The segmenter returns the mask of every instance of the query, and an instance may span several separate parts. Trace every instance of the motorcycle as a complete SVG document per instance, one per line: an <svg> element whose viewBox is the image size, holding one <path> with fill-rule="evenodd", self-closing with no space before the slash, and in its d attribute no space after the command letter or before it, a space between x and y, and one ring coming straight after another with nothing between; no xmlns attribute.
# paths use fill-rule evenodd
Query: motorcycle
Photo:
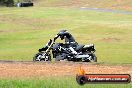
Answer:
<svg viewBox="0 0 132 88"><path fill-rule="evenodd" d="M50 39L46 45L47 46L42 47L44 48L39 49L39 52L33 57L33 61L51 61L51 54L53 54L53 58L55 58L55 61L62 61L60 60L72 61L79 62L77 61L86 62L97 62L97 58L95 54L93 53L97 50L94 49L94 44L84 45L80 45L76 44L76 46L74 45L68 44L58 43L54 43L56 42Z"/></svg>

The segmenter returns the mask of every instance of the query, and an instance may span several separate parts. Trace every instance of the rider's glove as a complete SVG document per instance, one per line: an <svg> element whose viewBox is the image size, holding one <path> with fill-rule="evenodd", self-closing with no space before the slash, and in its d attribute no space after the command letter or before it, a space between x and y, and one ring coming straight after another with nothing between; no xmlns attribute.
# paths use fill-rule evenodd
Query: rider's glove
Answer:
<svg viewBox="0 0 132 88"><path fill-rule="evenodd" d="M58 37L58 36L57 34L54 38L54 43L55 41Z"/></svg>
<svg viewBox="0 0 132 88"><path fill-rule="evenodd" d="M37 50L40 52L43 50L41 49Z"/></svg>

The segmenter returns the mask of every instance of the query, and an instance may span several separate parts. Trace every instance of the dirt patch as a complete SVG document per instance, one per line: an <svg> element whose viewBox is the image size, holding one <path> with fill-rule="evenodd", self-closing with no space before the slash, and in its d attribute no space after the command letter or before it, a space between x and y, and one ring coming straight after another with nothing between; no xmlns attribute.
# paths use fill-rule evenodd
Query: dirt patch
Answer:
<svg viewBox="0 0 132 88"><path fill-rule="evenodd" d="M100 73L101 74L107 74L105 73L110 74L128 74L132 75L132 65L113 65L97 64L82 63L66 62L59 62L53 63L47 62L41 63L25 62L0 62L0 78L27 78L36 77L40 78L50 76L75 76L77 74L79 66L83 66L82 67L86 72L86 73L90 74L91 73L96 74Z"/></svg>
<svg viewBox="0 0 132 88"><path fill-rule="evenodd" d="M101 40L101 41L108 42L120 42L120 39L118 38L104 38L102 39Z"/></svg>
<svg viewBox="0 0 132 88"><path fill-rule="evenodd" d="M5 31L0 31L0 32L4 32Z"/></svg>

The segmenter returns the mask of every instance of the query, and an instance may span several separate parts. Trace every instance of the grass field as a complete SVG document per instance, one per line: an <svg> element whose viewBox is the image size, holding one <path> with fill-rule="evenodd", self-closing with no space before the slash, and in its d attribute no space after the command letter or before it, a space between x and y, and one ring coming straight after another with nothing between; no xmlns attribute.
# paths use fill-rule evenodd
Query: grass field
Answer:
<svg viewBox="0 0 132 88"><path fill-rule="evenodd" d="M98 58L98 62L101 63L124 64L128 64L126 63L132 64L132 54L131 56L132 50L132 15L128 14L120 14L109 12L100 12L85 10L81 10L80 7L102 8L111 9L132 11L131 4L131 0L101 0L100 3L96 0L93 3L93 0L77 0L78 2L74 0L44 0L46 1L40 0L35 0L35 7L23 8L18 8L14 7L12 8L0 7L0 60L9 60L28 61L32 61L32 58L39 48L43 47L51 37L51 39L62 29L68 29L68 31L72 33L78 43L83 44L87 44L94 43L96 50L96 54ZM75 80L75 77L69 77L63 77L63 79L58 77L52 77L41 79L37 79L33 78L29 79L0 79L0 88L131 88L132 84L117 84L113 85L109 84L110 85L102 84L90 84L82 86L78 85Z"/></svg>
<svg viewBox="0 0 132 88"><path fill-rule="evenodd" d="M132 50L132 37L131 35L132 31L131 26L132 28L132 16L128 14L117 14L106 12L99 12L93 11L81 10L78 8L73 8L41 7L32 7L30 8L1 8L0 11L0 60L29 60L31 61L33 56L37 51L40 48L51 38L52 38L57 34L60 29L67 29L72 33L76 40L78 42L81 44L85 44L94 43L97 51L96 53L98 58L98 62L115 63L131 63L132 61L132 54L131 56Z"/></svg>
<svg viewBox="0 0 132 88"><path fill-rule="evenodd" d="M132 6L131 8L132 4L132 1L130 0L93 0L95 1L91 0L35 0L35 5L39 7L52 7L50 6L55 7L88 7L92 8L90 7L95 8L104 8L111 9L126 10L132 10Z"/></svg>
<svg viewBox="0 0 132 88"><path fill-rule="evenodd" d="M55 78L40 79L20 79L22 80L18 79L10 79L10 80L8 79L0 80L0 84L1 88L131 88L132 86L131 82L130 84L113 84L115 85L109 84L86 84L81 86L78 84L76 82L75 78L71 77L66 77L62 79L63 78L57 78L53 77Z"/></svg>

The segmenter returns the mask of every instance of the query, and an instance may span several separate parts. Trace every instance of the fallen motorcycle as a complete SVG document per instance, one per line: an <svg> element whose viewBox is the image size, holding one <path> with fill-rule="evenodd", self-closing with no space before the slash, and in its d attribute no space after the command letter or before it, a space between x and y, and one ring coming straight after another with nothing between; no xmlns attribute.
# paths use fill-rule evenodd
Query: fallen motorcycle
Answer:
<svg viewBox="0 0 132 88"><path fill-rule="evenodd" d="M97 58L95 54L94 55L95 50L94 48L94 44L84 45L80 45L77 43L76 42L76 46L71 46L70 44L56 43L55 44L55 40L50 39L46 45L47 46L42 47L44 48L39 49L39 52L33 57L33 61L51 61L51 53L53 56L54 59L55 57L55 61L60 61L62 60L71 61L80 62L78 61L85 62L97 62Z"/></svg>

